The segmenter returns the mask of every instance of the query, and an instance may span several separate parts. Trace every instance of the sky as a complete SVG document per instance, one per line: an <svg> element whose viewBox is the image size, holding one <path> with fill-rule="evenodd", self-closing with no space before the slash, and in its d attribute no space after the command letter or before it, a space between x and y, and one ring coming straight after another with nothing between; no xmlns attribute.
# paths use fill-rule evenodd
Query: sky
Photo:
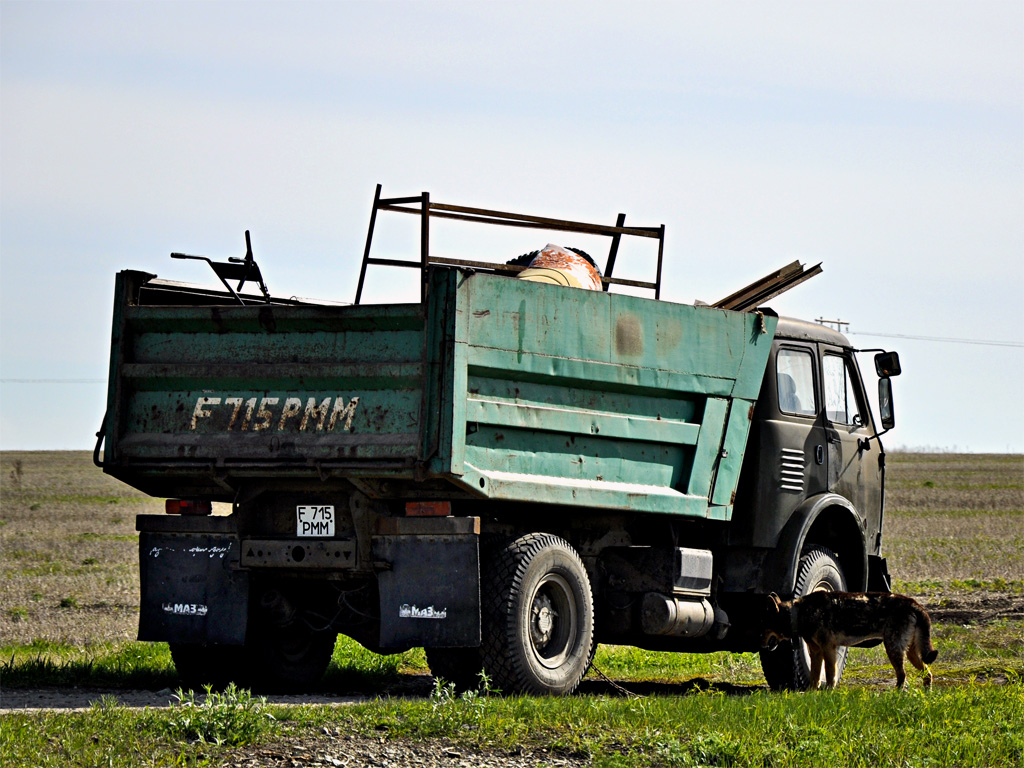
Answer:
<svg viewBox="0 0 1024 768"><path fill-rule="evenodd" d="M886 438L887 448L1024 453L1024 4L1013 2L429 2L0 2L0 449L91 449L104 412L114 275L119 269L141 269L169 279L210 283L205 264L170 260L172 250L222 259L243 254L245 229L272 293L352 301L376 183L391 197L430 192L434 201L611 224L624 211L628 224L666 226L663 299L712 302L796 259L825 272L769 303L781 315L844 320L855 346L897 349L904 372L894 383L897 426ZM602 251L588 239L439 222L431 228L433 255L503 260L554 242ZM379 222L375 256L416 256L415 219L393 215ZM415 286L380 268L369 275L364 302L410 301ZM623 249L616 273L650 280L651 251L642 241Z"/></svg>

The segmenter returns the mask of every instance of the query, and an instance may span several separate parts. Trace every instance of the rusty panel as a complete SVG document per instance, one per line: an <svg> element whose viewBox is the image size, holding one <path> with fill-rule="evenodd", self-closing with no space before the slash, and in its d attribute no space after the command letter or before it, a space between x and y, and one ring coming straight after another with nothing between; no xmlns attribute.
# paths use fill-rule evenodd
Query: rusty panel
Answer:
<svg viewBox="0 0 1024 768"><path fill-rule="evenodd" d="M130 483L131 467L185 476L198 470L182 462L204 462L213 465L276 463L305 468L306 475L318 473L311 463L338 460L409 465L420 456L422 440L424 317L420 305L344 307L212 306L132 306L131 281L121 279L120 309L115 314L115 344L106 453L107 464Z"/></svg>
<svg viewBox="0 0 1024 768"><path fill-rule="evenodd" d="M491 498L727 518L731 513L731 497L743 458L746 420L730 419L730 404L739 397L747 403L757 397L776 322L734 312L513 280L478 274L461 283L459 305L468 327L465 345L467 376L463 464L451 466L467 488Z"/></svg>

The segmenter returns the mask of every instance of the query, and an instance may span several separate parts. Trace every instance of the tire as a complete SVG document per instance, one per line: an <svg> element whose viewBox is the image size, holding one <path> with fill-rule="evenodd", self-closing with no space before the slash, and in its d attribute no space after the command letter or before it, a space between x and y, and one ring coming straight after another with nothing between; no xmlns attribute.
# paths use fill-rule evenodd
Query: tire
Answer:
<svg viewBox="0 0 1024 768"><path fill-rule="evenodd" d="M241 677L239 663L243 648L235 645L207 645L184 643L169 643L170 652L177 671L181 688L188 690L200 691L207 686L214 690L221 690L230 682L238 682Z"/></svg>
<svg viewBox="0 0 1024 768"><path fill-rule="evenodd" d="M540 695L568 695L576 689L590 664L594 633L593 597L588 576L579 556L567 542L555 535L534 533L525 535L500 548L485 561L481 592L484 599L481 655L484 668L496 687L508 693L518 692Z"/></svg>
<svg viewBox="0 0 1024 768"><path fill-rule="evenodd" d="M761 666L767 682L773 690L803 690L808 688L810 683L810 661L805 642L799 639L782 643L773 651L760 651ZM800 560L794 592L794 598L817 591L846 591L845 577L834 553L825 547L813 546L805 551ZM841 679L849 648L841 647L837 653L836 684Z"/></svg>
<svg viewBox="0 0 1024 768"><path fill-rule="evenodd" d="M335 632L315 632L303 627L266 629L246 641L247 679L252 690L263 693L297 693L311 690L319 683L331 660L337 637Z"/></svg>
<svg viewBox="0 0 1024 768"><path fill-rule="evenodd" d="M444 680L454 684L458 692L478 689L480 682L479 674L483 671L483 664L479 648L425 648L426 658L432 674L435 678Z"/></svg>
<svg viewBox="0 0 1024 768"><path fill-rule="evenodd" d="M270 693L294 693L308 691L318 684L330 662L337 639L337 632L329 629L318 631L311 627L299 609L293 609L287 599L274 589L264 593L259 609L251 607L245 646L246 676L250 687L255 691ZM281 608L279 600L288 605L287 610ZM282 623L283 613L289 614L288 620ZM272 618L276 609L277 619Z"/></svg>

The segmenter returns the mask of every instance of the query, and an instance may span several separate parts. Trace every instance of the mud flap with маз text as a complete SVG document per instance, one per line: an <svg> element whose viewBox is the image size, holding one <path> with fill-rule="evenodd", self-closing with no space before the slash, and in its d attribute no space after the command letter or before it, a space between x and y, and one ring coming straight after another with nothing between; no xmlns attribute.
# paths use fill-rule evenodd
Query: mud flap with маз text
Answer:
<svg viewBox="0 0 1024 768"><path fill-rule="evenodd" d="M384 648L404 648L422 646L435 648L479 646L481 638L480 620L479 552L478 518L391 519L385 520L372 540L374 564L383 568L378 573L380 609L380 646Z"/></svg>
<svg viewBox="0 0 1024 768"><path fill-rule="evenodd" d="M141 599L138 640L176 643L223 644L242 644L245 639L249 585L248 573L237 570L239 555L239 541L236 535L210 532L185 533L140 531L140 567Z"/></svg>

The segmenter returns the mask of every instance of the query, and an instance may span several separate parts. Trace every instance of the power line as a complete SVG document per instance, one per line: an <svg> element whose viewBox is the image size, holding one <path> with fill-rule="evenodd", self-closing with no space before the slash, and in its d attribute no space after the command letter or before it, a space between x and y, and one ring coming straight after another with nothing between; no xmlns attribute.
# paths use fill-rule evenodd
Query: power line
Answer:
<svg viewBox="0 0 1024 768"><path fill-rule="evenodd" d="M995 346L1018 348L1024 348L1024 342L960 338L950 337L937 337L902 334L849 331L849 335L859 335L879 337L898 338L912 340L918 340L949 343L956 343Z"/></svg>
<svg viewBox="0 0 1024 768"><path fill-rule="evenodd" d="M107 383L107 379L8 379L0 379L0 383L7 384L88 384Z"/></svg>

